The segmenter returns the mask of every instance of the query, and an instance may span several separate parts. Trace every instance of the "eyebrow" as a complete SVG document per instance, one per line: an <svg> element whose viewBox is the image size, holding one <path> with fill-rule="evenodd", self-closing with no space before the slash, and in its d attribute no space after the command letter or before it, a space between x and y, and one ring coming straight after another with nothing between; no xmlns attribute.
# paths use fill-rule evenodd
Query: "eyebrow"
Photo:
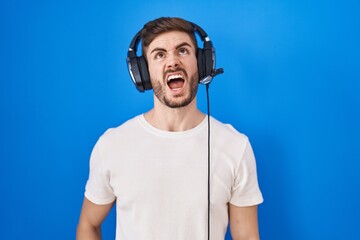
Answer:
<svg viewBox="0 0 360 240"><path fill-rule="evenodd" d="M185 42L182 43L176 46L176 49L178 49L182 47L187 46L192 47L189 43ZM159 51L166 52L166 49L162 48L155 48L149 53L152 54L154 52Z"/></svg>

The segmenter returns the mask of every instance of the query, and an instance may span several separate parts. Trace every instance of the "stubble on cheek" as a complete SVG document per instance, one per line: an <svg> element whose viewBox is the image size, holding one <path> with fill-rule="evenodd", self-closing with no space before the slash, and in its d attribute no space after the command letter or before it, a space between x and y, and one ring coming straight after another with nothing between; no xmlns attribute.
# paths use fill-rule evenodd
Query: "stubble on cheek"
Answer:
<svg viewBox="0 0 360 240"><path fill-rule="evenodd" d="M159 81L153 81L152 86L153 84L153 89L154 93L158 98L162 95L165 95L160 93L164 92L163 89L163 88L160 83Z"/></svg>

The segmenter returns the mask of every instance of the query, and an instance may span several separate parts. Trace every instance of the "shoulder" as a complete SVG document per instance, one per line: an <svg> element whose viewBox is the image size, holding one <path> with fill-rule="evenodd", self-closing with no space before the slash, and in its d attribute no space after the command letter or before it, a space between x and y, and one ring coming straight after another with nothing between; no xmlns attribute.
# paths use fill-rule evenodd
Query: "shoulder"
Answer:
<svg viewBox="0 0 360 240"><path fill-rule="evenodd" d="M247 149L251 148L251 144L250 144L248 136L238 130L230 124L221 122L213 118L211 124L211 130L212 146L216 152L222 156L223 154L234 157L236 159L238 159L238 156L243 156Z"/></svg>
<svg viewBox="0 0 360 240"><path fill-rule="evenodd" d="M139 118L141 118L141 114L128 120L120 125L119 126L107 129L100 137L98 141L98 143L103 143L101 144L108 143L122 141L131 140L128 138L137 133L138 131L139 133L140 126L139 122L140 122Z"/></svg>
<svg viewBox="0 0 360 240"><path fill-rule="evenodd" d="M241 142L246 142L248 141L248 137L243 133L239 131L232 125L228 123L224 123L212 117L211 120L211 129L214 134L215 137L220 137L224 139L229 140Z"/></svg>

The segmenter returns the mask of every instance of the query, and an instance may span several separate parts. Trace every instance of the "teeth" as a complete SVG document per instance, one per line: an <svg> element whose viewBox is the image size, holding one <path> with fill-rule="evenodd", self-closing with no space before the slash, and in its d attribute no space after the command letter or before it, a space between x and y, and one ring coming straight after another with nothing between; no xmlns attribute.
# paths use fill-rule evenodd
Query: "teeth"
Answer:
<svg viewBox="0 0 360 240"><path fill-rule="evenodd" d="M171 75L168 77L168 81L169 81L173 79L180 78L181 78L182 80L183 76L179 74L174 74L176 75Z"/></svg>

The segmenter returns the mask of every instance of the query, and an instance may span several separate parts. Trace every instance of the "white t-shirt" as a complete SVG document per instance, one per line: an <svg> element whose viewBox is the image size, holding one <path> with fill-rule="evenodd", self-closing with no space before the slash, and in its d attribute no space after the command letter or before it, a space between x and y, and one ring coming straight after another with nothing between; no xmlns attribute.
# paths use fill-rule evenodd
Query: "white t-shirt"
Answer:
<svg viewBox="0 0 360 240"><path fill-rule="evenodd" d="M190 130L178 132L170 132L157 129L148 123L142 114L116 128L110 129L97 141L92 153L90 163L90 172L85 193L86 198L96 204L107 204L116 200L116 240L136 240L140 239L153 240L187 240L191 239L202 240L207 239L207 166L208 162L207 117L198 126ZM224 239L228 222L228 203L238 206L248 206L260 204L264 200L258 186L255 158L250 144L246 136L238 132L230 125L224 124L211 117L211 238L215 240Z"/></svg>

